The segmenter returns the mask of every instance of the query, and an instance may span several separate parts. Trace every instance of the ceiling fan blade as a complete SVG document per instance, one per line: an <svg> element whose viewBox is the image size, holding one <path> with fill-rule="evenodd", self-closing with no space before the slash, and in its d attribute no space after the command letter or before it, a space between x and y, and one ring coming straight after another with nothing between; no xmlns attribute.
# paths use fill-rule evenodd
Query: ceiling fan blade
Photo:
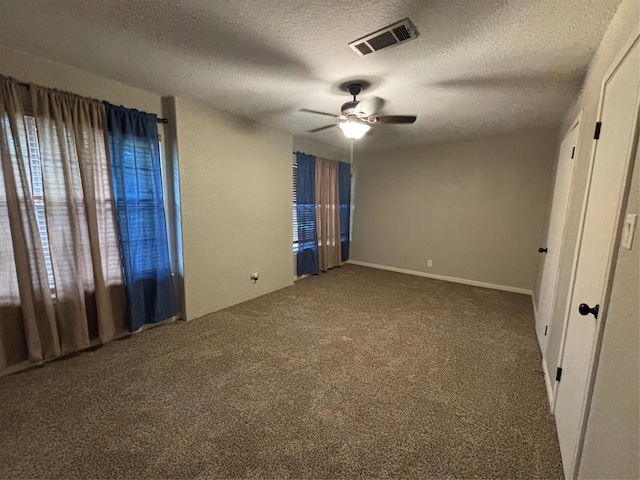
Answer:
<svg viewBox="0 0 640 480"><path fill-rule="evenodd" d="M308 131L308 133L313 133L317 132L334 127L338 125L339 124L330 124L332 125L328 125L314 129Z"/></svg>
<svg viewBox="0 0 640 480"><path fill-rule="evenodd" d="M415 122L418 116L412 116L390 115L381 115L372 117L375 118L375 123L400 124L411 124Z"/></svg>
<svg viewBox="0 0 640 480"><path fill-rule="evenodd" d="M339 118L339 116L334 114L318 111L303 108L298 111L303 112L311 113L334 117L335 118Z"/></svg>
<svg viewBox="0 0 640 480"><path fill-rule="evenodd" d="M376 113L381 111L384 106L384 100L378 97L372 96L359 102L355 109L355 113L359 113L368 116L375 115Z"/></svg>

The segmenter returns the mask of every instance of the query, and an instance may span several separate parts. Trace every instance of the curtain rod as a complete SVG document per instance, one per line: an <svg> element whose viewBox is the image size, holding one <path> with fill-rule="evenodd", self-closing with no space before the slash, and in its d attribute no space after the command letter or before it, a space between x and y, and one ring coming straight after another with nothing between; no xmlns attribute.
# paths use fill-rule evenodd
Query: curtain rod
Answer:
<svg viewBox="0 0 640 480"><path fill-rule="evenodd" d="M159 117L157 117L157 123L167 124L169 123L168 119ZM17 81L18 85L25 87L28 90L30 90L31 85L27 83Z"/></svg>
<svg viewBox="0 0 640 480"><path fill-rule="evenodd" d="M297 150L292 152L293 154L300 153L305 155L309 155L317 157L316 155L310 154ZM328 160L335 161L339 163L344 163L350 165L352 165L352 163L339 160L327 159Z"/></svg>

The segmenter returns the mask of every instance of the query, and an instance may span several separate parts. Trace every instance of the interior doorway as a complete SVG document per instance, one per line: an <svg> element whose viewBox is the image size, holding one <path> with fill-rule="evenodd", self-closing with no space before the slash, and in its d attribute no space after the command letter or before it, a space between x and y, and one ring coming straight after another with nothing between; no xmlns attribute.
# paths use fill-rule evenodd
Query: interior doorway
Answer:
<svg viewBox="0 0 640 480"><path fill-rule="evenodd" d="M554 186L554 190L550 215L549 226L546 242L540 248L539 252L545 256L536 316L536 333L544 361L549 329L551 324L557 281L561 247L563 242L565 223L577 145L580 129L581 113L572 124L572 126L564 138L560 148Z"/></svg>
<svg viewBox="0 0 640 480"><path fill-rule="evenodd" d="M593 149L580 229L572 275L570 299L567 305L566 324L560 364L561 376L556 388L554 409L565 476L569 478L575 477L581 452L586 417L589 407L590 391L599 343L607 311L607 297L611 280L613 254L618 241L621 210L629 172L629 167L637 142L638 110L640 99L640 48L638 44L638 33L635 33L606 75L602 86L598 116L601 128Z"/></svg>

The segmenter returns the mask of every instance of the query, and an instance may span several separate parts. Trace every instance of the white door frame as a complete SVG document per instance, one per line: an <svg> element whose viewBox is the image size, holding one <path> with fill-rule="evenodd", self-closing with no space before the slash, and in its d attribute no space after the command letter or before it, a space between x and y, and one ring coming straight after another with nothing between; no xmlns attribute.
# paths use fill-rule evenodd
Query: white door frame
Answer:
<svg viewBox="0 0 640 480"><path fill-rule="evenodd" d="M572 193L571 185L574 177L575 165L579 152L579 133L576 141L574 154L572 158L569 191L566 207L564 212L565 216L562 226L559 242L557 248L561 251L564 244L564 240L567 222L566 219L568 208L571 203ZM542 368L545 375L545 379L546 387L550 409L553 413L555 394L555 384L551 382L550 372L548 371L546 359L546 352L549 341L549 335L546 335L544 343L544 348L541 349L542 357ZM559 257L554 274L554 288L550 299L551 305L548 321L548 331L550 334L552 325L554 322L554 314L556 303L556 297L560 267L560 259ZM582 108L563 136L560 143L560 147L576 128L581 128L583 110ZM557 170L554 185L554 194L552 199L552 203L555 198L555 191L557 183ZM534 303L534 312L537 321L538 317L537 310ZM558 153L558 166L560 163L561 148ZM553 211L553 203L552 205L549 214ZM561 351L558 356L558 362L560 359ZM547 232L547 244L549 232ZM546 265L543 264L543 270Z"/></svg>
<svg viewBox="0 0 640 480"><path fill-rule="evenodd" d="M594 346L588 367L587 384L584 401L581 406L580 425L576 450L573 457L573 467L569 477L575 478L577 474L584 443L584 439L586 428L586 421L590 408L597 363L601 347L603 332L606 321L608 306L608 302L611 292L615 254L619 245L622 222L621 217L625 194L629 187L630 181L630 165L635 157L638 146L638 120L636 116L633 137L629 146L629 154L625 161L625 186L620 193L617 210L616 231L608 257L607 272L604 281L605 293L599 320L595 333ZM581 212L578 234L575 247L568 293L564 316L564 323L559 354L559 365L561 365L564 354L569 318L573 304L573 299L580 249L585 227L585 220L597 148L597 141L593 141L592 145L588 170L588 177ZM640 24L638 24L604 75L601 85L596 120L601 121L605 92L608 82L640 37ZM551 409L555 412L558 383L556 382L553 389L554 404Z"/></svg>

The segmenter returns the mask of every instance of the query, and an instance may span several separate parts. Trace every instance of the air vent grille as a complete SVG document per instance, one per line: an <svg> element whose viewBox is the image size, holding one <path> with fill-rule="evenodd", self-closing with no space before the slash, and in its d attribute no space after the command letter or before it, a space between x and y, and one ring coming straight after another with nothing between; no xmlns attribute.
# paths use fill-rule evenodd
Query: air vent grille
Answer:
<svg viewBox="0 0 640 480"><path fill-rule="evenodd" d="M404 24L400 26L393 29L393 32L399 40L400 41L402 41L407 40L411 38L411 36L408 30Z"/></svg>
<svg viewBox="0 0 640 480"><path fill-rule="evenodd" d="M419 33L409 18L404 19L358 39L350 43L349 47L353 50L360 56L364 56L383 49L409 41L418 37Z"/></svg>
<svg viewBox="0 0 640 480"><path fill-rule="evenodd" d="M372 49L365 43L364 42L362 43L356 44L355 47L363 56L369 53L372 53Z"/></svg>
<svg viewBox="0 0 640 480"><path fill-rule="evenodd" d="M368 40L368 44L375 50L377 51L397 43L396 38L389 32L384 32L383 34L379 35Z"/></svg>

